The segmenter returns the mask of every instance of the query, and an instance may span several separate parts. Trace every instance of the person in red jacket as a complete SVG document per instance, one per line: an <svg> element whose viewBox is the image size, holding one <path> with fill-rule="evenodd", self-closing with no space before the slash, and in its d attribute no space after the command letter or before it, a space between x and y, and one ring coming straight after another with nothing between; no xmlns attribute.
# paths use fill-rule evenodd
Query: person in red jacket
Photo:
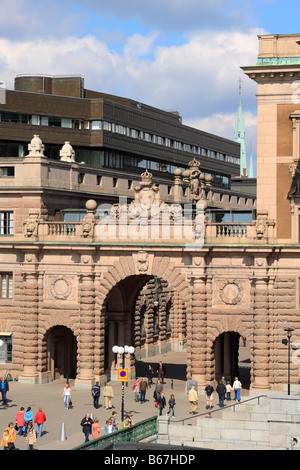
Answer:
<svg viewBox="0 0 300 470"><path fill-rule="evenodd" d="M25 411L23 406L22 408L21 406L20 411L17 412L15 420L16 423L19 428L19 432L18 435L21 436L22 436L23 432L23 428L25 425L24 415Z"/></svg>
<svg viewBox="0 0 300 470"><path fill-rule="evenodd" d="M36 414L33 422L38 424L38 436L41 437L42 433L43 425L46 420L46 416L42 409L43 408L39 408L37 413Z"/></svg>

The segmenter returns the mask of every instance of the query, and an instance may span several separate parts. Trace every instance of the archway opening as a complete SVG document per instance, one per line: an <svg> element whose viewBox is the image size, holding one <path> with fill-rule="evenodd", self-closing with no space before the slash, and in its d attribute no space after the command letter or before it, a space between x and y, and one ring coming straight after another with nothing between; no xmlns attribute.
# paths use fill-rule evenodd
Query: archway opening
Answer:
<svg viewBox="0 0 300 470"><path fill-rule="evenodd" d="M186 328L185 321L185 310L183 304L176 300L177 309L175 314L174 299L177 295L169 285L167 281L152 275L134 275L126 278L113 287L107 296L105 310L105 362L104 367L107 377L114 380L117 375L117 371L122 361L117 355L112 352L112 346L117 345L121 346L125 344L135 347L135 355L126 357L124 367L128 368L130 377L136 376L136 365L150 357L170 351L173 347L178 348L185 343ZM180 322L179 316L183 319Z"/></svg>
<svg viewBox="0 0 300 470"><path fill-rule="evenodd" d="M236 332L230 331L222 334L217 337L213 345L215 362L215 378L217 381L224 377L232 383L235 377L239 377L244 388L249 389L250 385L250 351L240 334Z"/></svg>
<svg viewBox="0 0 300 470"><path fill-rule="evenodd" d="M50 373L52 381L61 378L68 378L72 379L76 378L77 368L77 341L73 333L69 328L59 325L57 325L49 330L46 335L47 353L47 369Z"/></svg>

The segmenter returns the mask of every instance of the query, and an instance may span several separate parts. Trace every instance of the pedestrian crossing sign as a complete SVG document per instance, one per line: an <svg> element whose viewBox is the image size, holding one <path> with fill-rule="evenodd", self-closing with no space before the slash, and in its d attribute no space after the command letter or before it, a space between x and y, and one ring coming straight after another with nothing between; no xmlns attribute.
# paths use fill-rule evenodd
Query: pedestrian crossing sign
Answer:
<svg viewBox="0 0 300 470"><path fill-rule="evenodd" d="M127 382L128 382L128 369L118 369L118 381Z"/></svg>

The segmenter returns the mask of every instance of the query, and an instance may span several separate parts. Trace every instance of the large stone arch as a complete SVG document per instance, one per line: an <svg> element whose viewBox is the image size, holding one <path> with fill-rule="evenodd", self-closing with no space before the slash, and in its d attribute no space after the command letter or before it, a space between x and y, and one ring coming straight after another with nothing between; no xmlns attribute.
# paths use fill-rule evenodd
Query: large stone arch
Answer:
<svg viewBox="0 0 300 470"><path fill-rule="evenodd" d="M118 259L112 266L108 267L107 271L95 277L95 311L98 312L95 319L95 332L94 351L95 377L101 381L105 379L104 371L105 343L104 345L105 330L106 301L112 289L123 281L132 276L139 277L142 285L145 280L155 277L166 280L171 288L180 296L181 302L187 312L189 311L191 300L191 290L185 274L181 272L180 268L175 266L175 264L170 257L163 254L157 255L141 250L127 255L122 255Z"/></svg>

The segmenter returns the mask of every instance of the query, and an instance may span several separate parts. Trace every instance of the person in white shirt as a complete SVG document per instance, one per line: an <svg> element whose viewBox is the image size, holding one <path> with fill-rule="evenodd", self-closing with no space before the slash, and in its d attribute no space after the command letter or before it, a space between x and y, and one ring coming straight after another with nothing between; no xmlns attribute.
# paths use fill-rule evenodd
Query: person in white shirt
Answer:
<svg viewBox="0 0 300 470"><path fill-rule="evenodd" d="M240 402L240 389L242 388L242 384L241 383L236 376L234 383L233 382L233 387L235 395L235 400L239 402Z"/></svg>

